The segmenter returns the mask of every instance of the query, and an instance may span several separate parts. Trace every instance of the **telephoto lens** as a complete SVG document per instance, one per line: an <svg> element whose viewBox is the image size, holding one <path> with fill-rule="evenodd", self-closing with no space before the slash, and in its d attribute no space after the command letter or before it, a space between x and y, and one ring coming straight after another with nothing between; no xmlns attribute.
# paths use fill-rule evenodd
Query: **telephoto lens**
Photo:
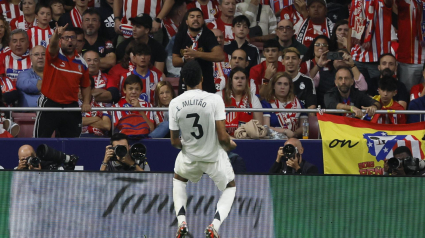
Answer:
<svg viewBox="0 0 425 238"><path fill-rule="evenodd" d="M282 149L284 156L286 159L295 157L295 156L297 152L297 150L295 146L291 144L286 144L288 145L285 145Z"/></svg>
<svg viewBox="0 0 425 238"><path fill-rule="evenodd" d="M130 155L133 160L135 160L144 161L146 156L146 152L147 150L146 146L140 143L136 143L132 145L130 149Z"/></svg>
<svg viewBox="0 0 425 238"><path fill-rule="evenodd" d="M32 165L34 167L38 168L40 164L40 162L41 162L39 158L30 156L31 157L28 157L26 158L28 165Z"/></svg>
<svg viewBox="0 0 425 238"><path fill-rule="evenodd" d="M113 161L115 161L119 158L116 157L124 158L123 157L127 155L127 150L126 146L122 145L117 145L117 146L110 148L114 150L114 156L111 157L112 162Z"/></svg>
<svg viewBox="0 0 425 238"><path fill-rule="evenodd" d="M397 169L402 166L403 162L403 160L398 159L394 157L391 158L387 161L389 162L387 162L390 169Z"/></svg>

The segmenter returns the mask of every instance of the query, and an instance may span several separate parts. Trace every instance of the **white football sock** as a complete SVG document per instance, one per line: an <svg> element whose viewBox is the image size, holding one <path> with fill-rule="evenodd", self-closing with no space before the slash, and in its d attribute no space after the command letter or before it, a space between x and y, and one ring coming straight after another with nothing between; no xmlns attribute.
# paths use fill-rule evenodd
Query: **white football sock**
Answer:
<svg viewBox="0 0 425 238"><path fill-rule="evenodd" d="M217 210L214 219L212 223L216 231L218 231L222 223L227 217L230 212L232 205L234 201L236 191L236 187L227 187L223 192L217 204Z"/></svg>
<svg viewBox="0 0 425 238"><path fill-rule="evenodd" d="M180 180L173 178L173 196L174 206L176 214L178 221L178 225L180 225L183 221L187 221L185 216L186 212L187 196L186 189L187 182L184 182Z"/></svg>

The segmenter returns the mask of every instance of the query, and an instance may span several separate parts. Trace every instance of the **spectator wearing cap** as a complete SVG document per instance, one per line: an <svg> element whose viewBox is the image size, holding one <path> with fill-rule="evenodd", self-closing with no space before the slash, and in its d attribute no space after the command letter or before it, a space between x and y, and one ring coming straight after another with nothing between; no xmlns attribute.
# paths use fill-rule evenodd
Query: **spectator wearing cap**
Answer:
<svg viewBox="0 0 425 238"><path fill-rule="evenodd" d="M117 60L120 61L123 57L125 53L125 49L130 42L141 43L147 44L150 48L152 52L155 52L150 59L150 63L162 72L164 71L165 66L165 62L167 55L163 46L159 42L154 39L149 37L150 32L152 28L152 19L148 14L143 14L139 16L129 19L133 26L133 36L128 39L124 40L121 44L119 44L116 50Z"/></svg>
<svg viewBox="0 0 425 238"><path fill-rule="evenodd" d="M114 52L113 44L111 40L107 40L101 37L99 30L101 26L101 22L100 14L92 8L87 10L82 14L83 22L82 27L84 32L85 42L82 51L83 53L90 50L98 52L100 57L100 63L99 68L103 71L107 70L113 67L116 63L116 56Z"/></svg>
<svg viewBox="0 0 425 238"><path fill-rule="evenodd" d="M64 14L59 18L58 23L59 26L65 26L67 23L69 27L70 26L82 28L82 15L88 8L88 1L86 0L74 0L75 2L75 6L71 11Z"/></svg>
<svg viewBox="0 0 425 238"><path fill-rule="evenodd" d="M30 57L32 64L32 68L23 72L18 75L17 84L17 88L19 91L20 96L19 101L19 107L37 107L37 101L40 95L41 83L42 85L43 72L45 61L45 54L46 48L42 46L38 45L31 49Z"/></svg>
<svg viewBox="0 0 425 238"><path fill-rule="evenodd" d="M294 26L297 37L297 41L306 46L309 47L313 40L319 35L325 35L329 38L331 36L333 27L334 25L330 19L326 17L327 12L326 3L324 0L307 0L307 6L308 18L302 21L298 21Z"/></svg>

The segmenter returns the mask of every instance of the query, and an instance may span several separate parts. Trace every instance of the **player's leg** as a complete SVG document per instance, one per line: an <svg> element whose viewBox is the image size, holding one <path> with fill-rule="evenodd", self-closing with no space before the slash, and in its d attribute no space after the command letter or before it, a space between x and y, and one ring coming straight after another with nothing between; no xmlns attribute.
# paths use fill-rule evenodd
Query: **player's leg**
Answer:
<svg viewBox="0 0 425 238"><path fill-rule="evenodd" d="M184 237L188 232L188 230L186 220L186 214L187 196L186 187L188 180L175 173L174 175L173 182L173 197L174 205L178 222L178 226L179 226L177 231L176 236L178 238Z"/></svg>
<svg viewBox="0 0 425 238"><path fill-rule="evenodd" d="M218 237L218 231L222 223L227 217L230 212L231 208L233 204L236 192L235 175L229 159L226 153L223 151L224 154L221 157L215 164L214 166L210 166L205 172L212 178L219 190L223 191L221 196L217 204L217 209L213 221L211 225L207 227L206 232L207 237L213 238Z"/></svg>

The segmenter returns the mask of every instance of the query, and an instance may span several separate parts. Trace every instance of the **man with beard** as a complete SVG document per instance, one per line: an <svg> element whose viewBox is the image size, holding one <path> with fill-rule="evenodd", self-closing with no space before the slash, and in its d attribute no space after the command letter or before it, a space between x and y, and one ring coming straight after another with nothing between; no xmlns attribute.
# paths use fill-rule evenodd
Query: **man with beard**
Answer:
<svg viewBox="0 0 425 238"><path fill-rule="evenodd" d="M379 77L372 78L368 84L368 89L367 93L372 97L378 95L378 85L379 79L385 76L389 76L397 78L396 74L397 66L397 62L395 56L390 53L380 55L378 69L380 73ZM397 94L393 97L394 101L398 102L405 109L407 108L407 104L410 100L409 93L404 84L399 80L397 80Z"/></svg>
<svg viewBox="0 0 425 238"><path fill-rule="evenodd" d="M100 15L97 11L92 8L85 10L82 16L82 28L84 32L85 42L82 51L83 53L90 50L97 52L99 52L100 58L101 56L100 63L100 69L105 70L109 69L116 64L116 56L114 52L114 49L112 41L103 39L99 34L99 30L101 26L101 19Z"/></svg>
<svg viewBox="0 0 425 238"><path fill-rule="evenodd" d="M217 92L214 82L212 62L221 62L225 60L225 55L215 36L204 24L203 12L197 8L191 8L187 13L186 25L188 26L188 30L179 31L176 35L172 59L174 67L182 67L187 61L196 60L199 64L203 73L203 79L202 86L203 90L212 93ZM186 90L185 84L183 82L180 78L179 87L179 95Z"/></svg>
<svg viewBox="0 0 425 238"><path fill-rule="evenodd" d="M38 101L38 107L54 107L61 108L78 107L78 98L79 88L81 88L81 93L83 97L83 102L81 106L81 111L86 112L91 110L90 102L91 98L91 92L89 74L86 63L82 57L76 52L76 34L73 28L68 28L68 23L63 27L56 26L55 31L50 40L50 45L47 47L45 63L41 88L41 95ZM36 118L34 132L34 138L49 138L56 129L61 137L79 137L81 133L82 118L80 111L53 111L45 112L39 111Z"/></svg>
<svg viewBox="0 0 425 238"><path fill-rule="evenodd" d="M376 110L381 107L380 103L370 97L366 94L352 87L354 83L354 77L352 71L347 67L341 67L336 71L335 82L336 87L328 91L325 95L324 101L326 109L341 109L349 111L351 113L346 113L344 116L361 118L365 115L362 111L363 108L369 116L373 116Z"/></svg>

